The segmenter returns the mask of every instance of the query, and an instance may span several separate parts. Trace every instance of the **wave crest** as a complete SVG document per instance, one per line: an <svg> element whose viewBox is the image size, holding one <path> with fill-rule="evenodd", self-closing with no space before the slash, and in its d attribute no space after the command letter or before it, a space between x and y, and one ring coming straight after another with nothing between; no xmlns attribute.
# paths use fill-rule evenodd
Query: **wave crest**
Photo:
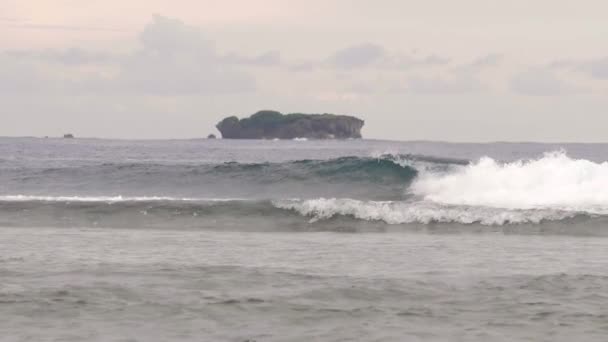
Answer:
<svg viewBox="0 0 608 342"><path fill-rule="evenodd" d="M325 220L340 216L347 216L366 221L380 221L388 224L431 223L449 223L495 225L532 223L536 224L546 221L556 221L574 217L580 213L574 212L547 209L543 210L510 210L482 207L446 206L428 202L361 201L352 199L321 198L312 200L273 201L274 206L282 209L293 210L301 215L311 217L311 223L320 220Z"/></svg>
<svg viewBox="0 0 608 342"><path fill-rule="evenodd" d="M548 209L603 214L608 214L608 162L598 163L587 160L570 158L562 151L543 154L542 158L506 163L501 163L487 156L474 163L457 168L448 173L426 173L417 178L410 187L410 193L436 203L453 205L479 206L496 208L528 210L533 209Z"/></svg>
<svg viewBox="0 0 608 342"><path fill-rule="evenodd" d="M536 224L545 221L557 221L575 217L585 213L547 209L522 210L443 205L430 202L400 201L376 201L341 198L294 199L269 201L262 200L153 197L80 197L22 196L0 196L0 210L5 221L21 222L36 220L51 225L87 225L93 222L107 221L109 225L138 224L144 220L160 224L176 224L180 226L195 226L200 223L215 224L217 217L225 217L231 221L240 220L248 221L255 219L305 218L310 223L342 218L352 218L359 221L378 222L394 225L415 223L419 224L442 223L497 225L532 223Z"/></svg>

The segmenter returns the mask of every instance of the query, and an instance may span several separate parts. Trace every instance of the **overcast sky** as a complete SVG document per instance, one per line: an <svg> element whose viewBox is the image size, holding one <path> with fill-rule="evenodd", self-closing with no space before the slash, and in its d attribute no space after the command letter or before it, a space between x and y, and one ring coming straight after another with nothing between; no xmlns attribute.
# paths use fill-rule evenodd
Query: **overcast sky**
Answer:
<svg viewBox="0 0 608 342"><path fill-rule="evenodd" d="M75 0L1 0L0 5L0 136L55 136L70 132L78 136L113 138L198 138L217 132L213 126L227 115L247 116L262 108L287 112L354 114L366 120L363 136L377 139L467 141L608 141L608 0L423 0Z"/></svg>

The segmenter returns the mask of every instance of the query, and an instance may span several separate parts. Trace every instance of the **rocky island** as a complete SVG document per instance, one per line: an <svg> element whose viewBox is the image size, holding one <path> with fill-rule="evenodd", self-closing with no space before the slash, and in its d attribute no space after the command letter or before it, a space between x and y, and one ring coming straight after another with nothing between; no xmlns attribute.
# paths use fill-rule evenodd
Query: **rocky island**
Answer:
<svg viewBox="0 0 608 342"><path fill-rule="evenodd" d="M328 114L303 114L299 113L287 114L269 110L263 110L252 115L248 118L240 119L235 116L228 117L217 124L217 128L225 139L294 139L298 138L317 139L338 139L361 138L361 130L364 124L363 120L351 116Z"/></svg>

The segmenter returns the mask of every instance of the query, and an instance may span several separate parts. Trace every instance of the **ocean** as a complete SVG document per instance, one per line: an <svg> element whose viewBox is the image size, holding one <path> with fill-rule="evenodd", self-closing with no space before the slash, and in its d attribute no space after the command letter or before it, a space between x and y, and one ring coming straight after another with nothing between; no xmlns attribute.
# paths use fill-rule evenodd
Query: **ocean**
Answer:
<svg viewBox="0 0 608 342"><path fill-rule="evenodd" d="M605 341L608 334L608 144L582 144L401 142L366 140L322 141L170 140L152 141L84 139L0 138L0 341L552 341Z"/></svg>

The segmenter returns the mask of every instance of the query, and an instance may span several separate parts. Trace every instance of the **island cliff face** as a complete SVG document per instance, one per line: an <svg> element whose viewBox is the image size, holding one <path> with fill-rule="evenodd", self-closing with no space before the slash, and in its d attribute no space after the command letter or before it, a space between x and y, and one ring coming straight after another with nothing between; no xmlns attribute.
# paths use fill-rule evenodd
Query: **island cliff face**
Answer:
<svg viewBox="0 0 608 342"><path fill-rule="evenodd" d="M263 110L252 115L248 118L240 119L234 116L226 118L217 124L217 128L225 139L293 139L297 138L320 139L338 139L361 138L361 130L364 124L363 120L350 116L327 114L303 114L297 113L285 115L277 111Z"/></svg>

